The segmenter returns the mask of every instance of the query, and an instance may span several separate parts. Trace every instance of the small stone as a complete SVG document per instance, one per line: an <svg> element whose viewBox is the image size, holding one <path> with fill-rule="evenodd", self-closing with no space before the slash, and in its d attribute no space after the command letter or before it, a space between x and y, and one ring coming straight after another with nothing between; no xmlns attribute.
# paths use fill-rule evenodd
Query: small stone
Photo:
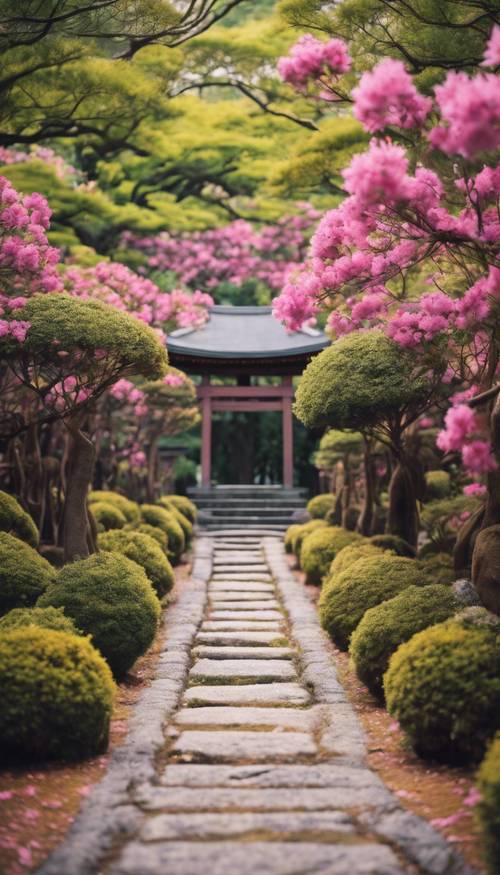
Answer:
<svg viewBox="0 0 500 875"><path fill-rule="evenodd" d="M202 658L197 661L190 672L190 678L194 680L206 679L220 681L244 678L253 680L255 682L266 682L270 680L282 680L286 681L296 679L297 675L293 664L286 660L248 659L238 659L234 660L228 659L219 660L215 659Z"/></svg>
<svg viewBox="0 0 500 875"><path fill-rule="evenodd" d="M273 760L284 761L299 757L309 757L315 755L317 751L315 743L309 734L301 732L287 732L212 730L203 731L187 730L182 732L171 749L171 753L191 756L205 760L210 759L217 761L251 760L257 757L265 761Z"/></svg>
<svg viewBox="0 0 500 875"><path fill-rule="evenodd" d="M280 659L291 658L294 652L291 648L281 647L235 646L226 645L220 646L206 646L202 645L195 647L193 652L197 657L215 660L222 659L231 659L235 660L244 659Z"/></svg>
<svg viewBox="0 0 500 875"><path fill-rule="evenodd" d="M184 726L225 726L280 727L295 731L310 731L315 722L315 709L303 710L305 709L278 707L274 708L258 707L229 707L219 706L213 707L183 708L176 716L176 722ZM220 783L216 776L212 774L212 780Z"/></svg>
<svg viewBox="0 0 500 875"><path fill-rule="evenodd" d="M314 833L320 832L323 842L329 833L330 840L335 840L338 833L354 833L354 828L351 818L342 812L296 812L236 813L168 814L158 815L147 820L141 832L142 841L181 840L186 838L203 839L218 839L260 833L275 837L292 837L298 833L311 833L310 840L314 840Z"/></svg>
<svg viewBox="0 0 500 875"><path fill-rule="evenodd" d="M204 632L199 633L196 640L198 644L205 645L210 645L216 647L228 645L233 645L238 647L257 646L263 644L270 645L281 638L273 631L249 631L245 628L243 632L234 631Z"/></svg>
<svg viewBox="0 0 500 875"><path fill-rule="evenodd" d="M262 609L256 610L241 610L235 611L233 607L232 610L224 610L216 608L210 614L210 620L224 620L253 621L275 621L283 620L283 616L279 611Z"/></svg>
<svg viewBox="0 0 500 875"><path fill-rule="evenodd" d="M214 705L238 705L245 704L286 705L309 704L309 693L297 683L267 683L269 684L223 685L199 685L187 689L184 695L184 699L187 704Z"/></svg>

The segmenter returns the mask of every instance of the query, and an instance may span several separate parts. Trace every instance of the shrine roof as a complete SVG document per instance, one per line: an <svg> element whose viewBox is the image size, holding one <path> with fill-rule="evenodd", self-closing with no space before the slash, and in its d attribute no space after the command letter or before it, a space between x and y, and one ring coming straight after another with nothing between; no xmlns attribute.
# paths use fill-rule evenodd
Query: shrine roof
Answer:
<svg viewBox="0 0 500 875"><path fill-rule="evenodd" d="M272 308L268 306L227 306L215 305L209 309L209 319L203 327L196 329L179 329L169 334L168 341L168 350L172 355L193 356L197 358L255 360L266 358L281 358L291 356L312 356L331 344L325 332L304 326L302 330L290 332L272 315Z"/></svg>

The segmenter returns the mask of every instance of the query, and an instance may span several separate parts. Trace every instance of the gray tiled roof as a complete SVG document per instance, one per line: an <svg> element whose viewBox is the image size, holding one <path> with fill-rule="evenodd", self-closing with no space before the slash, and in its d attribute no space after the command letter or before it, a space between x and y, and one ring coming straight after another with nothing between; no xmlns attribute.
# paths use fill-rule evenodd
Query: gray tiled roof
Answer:
<svg viewBox="0 0 500 875"><path fill-rule="evenodd" d="M257 358L314 353L318 352L330 344L330 340L322 331L305 328L300 331L288 332L272 314L272 307L258 306L214 306L210 308L208 321L201 329L179 329L168 336L168 348L170 352L218 358L222 357Z"/></svg>

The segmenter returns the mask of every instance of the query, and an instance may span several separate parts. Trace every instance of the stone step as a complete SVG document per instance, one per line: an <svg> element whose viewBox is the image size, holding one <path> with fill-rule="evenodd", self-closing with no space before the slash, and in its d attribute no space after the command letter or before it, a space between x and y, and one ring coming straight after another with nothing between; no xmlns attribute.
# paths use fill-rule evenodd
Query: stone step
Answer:
<svg viewBox="0 0 500 875"><path fill-rule="evenodd" d="M209 592L210 600L214 603L220 603L245 602L251 605L255 602L259 602L264 601L269 604L275 602L275 596L273 590L266 592L256 591L252 589L244 590L234 590L224 589L220 590L209 588Z"/></svg>
<svg viewBox="0 0 500 875"><path fill-rule="evenodd" d="M203 788L213 786L225 787L302 788L353 788L365 792L364 804L375 804L378 798L376 794L382 790L387 793L379 777L368 768L335 763L268 765L258 760L252 765L222 765L218 766L203 764L167 764L161 778L161 783L166 786L181 786ZM186 709L187 713L207 710L214 711L236 710L245 712L253 709L248 708L228 709L223 708L201 709ZM291 709L293 713L307 716L314 712L314 709ZM262 708L257 710L289 713L290 709L283 708L267 709Z"/></svg>
<svg viewBox="0 0 500 875"><path fill-rule="evenodd" d="M142 841L180 840L184 839L209 840L239 837L244 838L251 836L261 838L260 833L267 840L279 838L292 838L300 834L301 838L307 833L309 840L324 840L334 841L341 835L352 834L355 830L352 818L342 812L271 812L261 813L255 812L239 813L166 814L158 815L147 820L140 833Z"/></svg>
<svg viewBox="0 0 500 875"><path fill-rule="evenodd" d="M281 647L233 646L227 645L219 646L215 646L199 645L194 648L193 652L196 657L215 660L222 659L226 660L261 659L266 660L289 659L294 655L294 651L290 648L286 647Z"/></svg>
<svg viewBox="0 0 500 875"><path fill-rule="evenodd" d="M251 612L258 611L270 611L279 609L279 602L273 597L266 599L237 599L214 599L210 596L213 606L214 611L219 611L221 610L225 612L232 611L238 612L243 611L247 614L250 609Z"/></svg>
<svg viewBox="0 0 500 875"><path fill-rule="evenodd" d="M248 707L223 706L209 707L183 708L176 716L175 721L182 726L216 726L237 727L241 726L252 727L280 727L293 731L310 731L319 718L316 708L308 709L279 707L273 708L246 706ZM217 784L217 776L212 772L212 780ZM260 760L260 751L258 756Z"/></svg>
<svg viewBox="0 0 500 875"><path fill-rule="evenodd" d="M237 592L241 594L248 592L257 593L261 596L268 593L274 594L276 588L271 584L256 582L252 582L251 587L247 581L229 580L212 580L208 588L210 593L221 593L226 592L230 593Z"/></svg>
<svg viewBox="0 0 500 875"><path fill-rule="evenodd" d="M252 631L255 632L273 632L275 638L283 634L284 624L266 620L265 621L253 622L249 625L248 621L236 620L206 620L202 625L201 632L219 632L223 631L242 632Z"/></svg>
<svg viewBox="0 0 500 875"><path fill-rule="evenodd" d="M214 563L214 574L221 575L224 573L230 574L234 573L244 573L248 575L259 574L269 574L269 570L266 564L262 562L257 562L252 564L232 563L218 562L220 563Z"/></svg>
<svg viewBox="0 0 500 875"><path fill-rule="evenodd" d="M190 672L190 679L196 681L221 682L225 683L238 682L242 679L256 683L265 683L276 680L288 681L297 679L297 673L292 663L288 660L250 659L219 659L201 658L196 661Z"/></svg>
<svg viewBox="0 0 500 875"><path fill-rule="evenodd" d="M266 602L264 609L248 610L236 610L233 608L224 610L217 608L211 611L209 617L209 621L228 620L236 620L239 622L247 621L248 623L266 621L282 621L285 617L277 610L266 609Z"/></svg>
<svg viewBox="0 0 500 875"><path fill-rule="evenodd" d="M257 757L266 762L271 761L285 762L298 758L311 757L317 754L317 748L310 734L302 732L264 731L229 730L225 729L215 730L183 730L170 751L171 755L187 755L191 758L198 758L220 762L251 760Z"/></svg>
<svg viewBox="0 0 500 875"><path fill-rule="evenodd" d="M244 631L202 631L197 635L196 642L201 645L222 646L232 644L230 645L245 647L252 647L264 644L271 644L279 639L279 633L272 631L248 631L245 625Z"/></svg>
<svg viewBox="0 0 500 875"><path fill-rule="evenodd" d="M188 704L211 705L305 705L309 704L310 699L308 691L297 683L289 682L278 682L265 684L217 685L199 685L188 688L184 695L184 702Z"/></svg>
<svg viewBox="0 0 500 875"><path fill-rule="evenodd" d="M230 572L214 572L212 579L212 583L217 583L221 581L237 581L269 583L272 582L272 578L269 572L259 572L237 571L233 570Z"/></svg>

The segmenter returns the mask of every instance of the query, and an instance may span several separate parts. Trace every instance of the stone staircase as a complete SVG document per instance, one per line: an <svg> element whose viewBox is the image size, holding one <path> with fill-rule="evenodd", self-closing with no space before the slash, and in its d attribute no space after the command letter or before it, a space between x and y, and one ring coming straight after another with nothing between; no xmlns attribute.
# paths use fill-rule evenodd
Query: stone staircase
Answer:
<svg viewBox="0 0 500 875"><path fill-rule="evenodd" d="M282 531L302 517L307 501L307 490L297 488L288 488L281 486L229 485L206 488L197 487L189 490L189 498L194 501L199 511L198 526L200 530L211 531L226 529L257 529L267 531Z"/></svg>

